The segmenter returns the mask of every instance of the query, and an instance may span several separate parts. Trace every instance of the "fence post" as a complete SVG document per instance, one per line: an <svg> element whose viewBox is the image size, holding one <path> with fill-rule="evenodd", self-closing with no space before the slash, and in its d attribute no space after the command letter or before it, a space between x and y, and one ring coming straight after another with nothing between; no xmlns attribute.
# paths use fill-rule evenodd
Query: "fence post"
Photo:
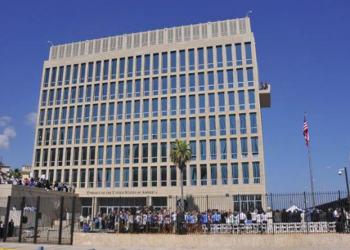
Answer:
<svg viewBox="0 0 350 250"><path fill-rule="evenodd" d="M76 197L73 197L72 206L72 216L71 221L72 219L71 230L71 235L70 244L73 245L74 228L75 221L76 205Z"/></svg>
<svg viewBox="0 0 350 250"><path fill-rule="evenodd" d="M270 193L271 201L271 208L272 222L272 232L274 235L274 213L273 210L274 212L273 205L273 198L272 193Z"/></svg>
<svg viewBox="0 0 350 250"><path fill-rule="evenodd" d="M59 235L58 244L61 245L62 243L62 229L64 208L64 198L62 195L61 199L60 208L60 213L59 228Z"/></svg>
<svg viewBox="0 0 350 250"><path fill-rule="evenodd" d="M304 217L305 216L304 220L306 223L307 231L307 235L309 232L309 230L307 218L308 217L307 214L308 213L307 206L306 197L306 193L305 191L303 192L304 196L304 201L305 213Z"/></svg>
<svg viewBox="0 0 350 250"><path fill-rule="evenodd" d="M8 231L7 233L8 229L8 226L10 213L11 197L12 196L8 196L7 204L6 213L5 220L4 229L4 233L3 242L6 242Z"/></svg>
<svg viewBox="0 0 350 250"><path fill-rule="evenodd" d="M207 194L206 197L206 201L207 211L208 213L209 205L209 198Z"/></svg>
<svg viewBox="0 0 350 250"><path fill-rule="evenodd" d="M38 224L40 212L39 213L40 209L40 196L37 197L36 210L35 222L34 233L34 243L37 243L37 238Z"/></svg>
<svg viewBox="0 0 350 250"><path fill-rule="evenodd" d="M22 199L21 204L20 206L21 210L20 225L18 238L18 242L22 242L22 238L23 222L23 216L25 204L25 196L23 196Z"/></svg>

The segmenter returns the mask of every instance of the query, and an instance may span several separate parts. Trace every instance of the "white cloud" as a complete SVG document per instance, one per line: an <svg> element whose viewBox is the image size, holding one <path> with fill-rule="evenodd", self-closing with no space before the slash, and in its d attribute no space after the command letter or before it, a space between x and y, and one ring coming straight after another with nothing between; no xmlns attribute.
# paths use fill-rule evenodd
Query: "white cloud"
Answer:
<svg viewBox="0 0 350 250"><path fill-rule="evenodd" d="M12 118L8 116L2 116L4 117L0 117L0 127L4 127L6 126L11 122Z"/></svg>
<svg viewBox="0 0 350 250"><path fill-rule="evenodd" d="M0 134L0 149L5 149L9 148L10 140L10 138L12 138L16 136L17 135L14 129L9 127L6 127L2 134Z"/></svg>
<svg viewBox="0 0 350 250"><path fill-rule="evenodd" d="M37 114L36 112L32 112L28 114L25 117L25 122L27 125L34 126L35 128L37 121Z"/></svg>

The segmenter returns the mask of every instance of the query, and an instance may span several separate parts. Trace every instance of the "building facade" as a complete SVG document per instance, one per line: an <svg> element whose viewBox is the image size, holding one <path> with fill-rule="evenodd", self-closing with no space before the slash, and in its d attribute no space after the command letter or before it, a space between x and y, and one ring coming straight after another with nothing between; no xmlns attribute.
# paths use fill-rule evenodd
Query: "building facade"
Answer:
<svg viewBox="0 0 350 250"><path fill-rule="evenodd" d="M249 18L238 19L178 27L105 38L51 47L49 59L44 63L33 162L34 177L44 176L52 181L67 182L75 186L80 197L85 197L83 204L88 211L93 207L103 212L118 206L169 206L169 198L180 195L179 171L170 160L171 143L176 139L186 140L190 145L193 156L185 171L185 195L224 195L232 199L232 206L237 207L237 194L244 195L245 206L261 206L261 194L265 193L265 172L261 117L261 108L270 106L270 88L261 90L259 86L255 44Z"/></svg>

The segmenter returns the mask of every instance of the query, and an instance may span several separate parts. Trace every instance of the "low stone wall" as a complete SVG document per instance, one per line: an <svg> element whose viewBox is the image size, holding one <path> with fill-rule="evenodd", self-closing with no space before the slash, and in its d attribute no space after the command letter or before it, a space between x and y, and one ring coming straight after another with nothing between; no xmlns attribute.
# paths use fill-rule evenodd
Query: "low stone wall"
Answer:
<svg viewBox="0 0 350 250"><path fill-rule="evenodd" d="M175 235L153 234L114 234L74 233L74 245L80 246L99 247L117 247L121 248L126 247L148 247L181 248L187 248L191 247L209 249L253 249L259 248L268 249L273 247L278 249L289 248L297 249L303 247L329 247L332 249L341 247L348 248L350 245L350 235L346 234L297 234L275 235L194 235Z"/></svg>

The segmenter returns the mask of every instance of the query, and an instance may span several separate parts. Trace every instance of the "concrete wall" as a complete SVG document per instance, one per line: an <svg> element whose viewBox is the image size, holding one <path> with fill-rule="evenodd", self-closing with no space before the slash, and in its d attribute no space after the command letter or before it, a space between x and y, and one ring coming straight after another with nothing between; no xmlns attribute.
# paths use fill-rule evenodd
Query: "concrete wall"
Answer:
<svg viewBox="0 0 350 250"><path fill-rule="evenodd" d="M181 248L187 248L192 247L210 249L229 249L250 249L259 248L268 249L272 247L281 249L286 248L290 248L297 249L303 247L313 247L317 250L317 247L329 247L332 249L339 247L344 247L344 249L350 246L350 237L346 234L312 234L306 235L300 234L278 235L184 235L186 236L155 234L151 235L141 234L94 234L74 233L74 245L97 247L116 247L120 248L127 247L148 247Z"/></svg>

